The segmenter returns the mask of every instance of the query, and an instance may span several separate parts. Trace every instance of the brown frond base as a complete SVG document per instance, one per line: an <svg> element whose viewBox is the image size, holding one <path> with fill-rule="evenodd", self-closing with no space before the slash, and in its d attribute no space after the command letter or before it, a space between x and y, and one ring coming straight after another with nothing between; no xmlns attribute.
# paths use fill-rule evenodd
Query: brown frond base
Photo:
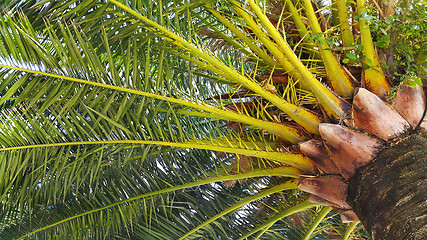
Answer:
<svg viewBox="0 0 427 240"><path fill-rule="evenodd" d="M409 123L395 110L385 103L379 97L365 89L360 88L353 100L353 111L354 123L357 128L366 131L367 133L375 135L385 140L389 140L398 136L407 131L410 127Z"/></svg>
<svg viewBox="0 0 427 240"><path fill-rule="evenodd" d="M389 105L374 94L361 87L354 99L352 109L352 117L346 122L351 123L346 127L336 124L319 124L319 131L323 141L310 141L300 144L301 152L311 159L322 174L314 178L308 178L301 181L299 188L303 191L310 193L309 201L322 203L335 207L340 214L343 222L356 222L361 221L374 239L427 239L427 142L426 138L427 118L425 114L426 98L422 88L418 87L398 92L397 96L393 105ZM324 167L331 165L337 168ZM338 168L339 174L335 173Z"/></svg>
<svg viewBox="0 0 427 240"><path fill-rule="evenodd" d="M338 211L340 214L341 219L343 223L357 222L361 222L360 221L357 216L355 212L351 210L345 210L343 211Z"/></svg>
<svg viewBox="0 0 427 240"><path fill-rule="evenodd" d="M311 159L313 163L321 172L331 174L340 174L340 172L339 171L331 160L325 147L322 141L312 140L311 140L299 144L301 152L307 157Z"/></svg>
<svg viewBox="0 0 427 240"><path fill-rule="evenodd" d="M301 181L298 186L301 190L315 195L328 201L333 203L332 207L333 206L338 206L343 209L350 209L351 207L346 203L347 189L347 185L342 177L337 175L328 175L330 176L325 176L318 178L307 178Z"/></svg>
<svg viewBox="0 0 427 240"><path fill-rule="evenodd" d="M360 168L350 180L349 184L347 201L367 230L374 239L395 239L401 240L405 239L418 240L422 240L427 239L427 134L415 134L402 139L398 139L389 147L378 154L374 161L365 167Z"/></svg>
<svg viewBox="0 0 427 240"><path fill-rule="evenodd" d="M395 100L393 105L394 109L398 111L409 123L414 130L416 128L422 118L423 118L426 105L426 99L424 91L422 86L411 87L408 85L400 85L398 90L396 94Z"/></svg>

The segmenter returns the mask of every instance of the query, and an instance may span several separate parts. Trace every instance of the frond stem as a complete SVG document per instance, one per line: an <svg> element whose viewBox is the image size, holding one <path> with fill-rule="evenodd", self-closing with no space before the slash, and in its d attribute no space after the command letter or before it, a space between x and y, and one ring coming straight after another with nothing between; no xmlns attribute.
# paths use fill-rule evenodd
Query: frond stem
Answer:
<svg viewBox="0 0 427 240"><path fill-rule="evenodd" d="M196 141L192 142L167 142L157 141L135 140L111 140L109 141L91 141L71 142L55 143L31 145L0 148L0 152L16 150L40 148L85 145L117 144L130 144L153 145L174 147L181 148L190 148L207 150L225 152L249 156L266 159L290 165L302 170L310 171L313 166L312 162L307 158L300 154L294 154L271 151L254 150L248 149L222 146L211 143L203 144L205 142L200 142ZM300 173L298 171L294 177L298 177Z"/></svg>
<svg viewBox="0 0 427 240"><path fill-rule="evenodd" d="M218 69L216 73L230 79L248 89L253 91L269 101L290 116L295 121L305 128L307 131L318 134L318 126L321 122L319 117L301 107L299 107L286 101L274 94L268 91L266 91L257 83L234 70L221 61L212 56L209 55L198 48L183 38L168 30L164 27L142 15L123 4L115 0L108 0L111 2L142 21L157 29L161 32L166 35L165 40L169 38L172 43L182 49L190 52L201 58L214 66Z"/></svg>
<svg viewBox="0 0 427 240"><path fill-rule="evenodd" d="M374 93L378 95L383 95L389 91L390 87L387 81L380 65L378 59L373 42L368 22L365 17L367 13L365 6L365 0L356 0L358 14L363 16L359 20L361 42L363 46L363 50L362 50L364 57L363 61L365 65L364 74L364 80L366 87Z"/></svg>
<svg viewBox="0 0 427 240"><path fill-rule="evenodd" d="M335 0L333 1L335 2L337 9L338 17L340 25L341 35L342 42L344 47L352 46L354 42L354 40L352 32L350 26L349 19L347 11L347 1Z"/></svg>
<svg viewBox="0 0 427 240"><path fill-rule="evenodd" d="M248 124L267 131L273 134L294 144L306 139L296 129L276 123L262 120L251 117L227 110L224 110L213 107L179 99L137 90L101 83L65 76L33 70L17 67L0 64L0 67L35 74L56 78L89 85L105 88L147 97L165 101L207 112L214 114L213 117L220 119L237 122ZM296 108L295 111L299 111Z"/></svg>
<svg viewBox="0 0 427 240"><path fill-rule="evenodd" d="M268 54L255 44L244 34L231 23L223 16L217 11L210 6L205 7L222 23L233 33L243 42L248 45L251 50L266 63L272 67L276 65L276 63Z"/></svg>
<svg viewBox="0 0 427 240"><path fill-rule="evenodd" d="M348 226L345 233L344 232L343 240L345 240L349 239L350 236L353 232L359 223L360 222L350 222Z"/></svg>
<svg viewBox="0 0 427 240"><path fill-rule="evenodd" d="M331 48L328 44L326 39L322 31L316 15L313 8L312 1L310 0L303 0L309 24L313 32L317 37L315 40L317 44L318 48L323 60L328 77L335 92L341 96L348 97L353 95L354 88L349 76L335 57L332 53Z"/></svg>
<svg viewBox="0 0 427 240"><path fill-rule="evenodd" d="M304 39L303 41L307 42L307 43L315 45L314 44L313 38L309 36L309 32L302 20L301 15L291 0L285 0L285 3L288 10L292 18L296 28L299 33L300 37L300 38Z"/></svg>
<svg viewBox="0 0 427 240"><path fill-rule="evenodd" d="M336 117L343 116L347 110L347 105L344 101L334 94L315 78L311 72L303 64L286 42L285 40L277 30L272 24L269 19L265 16L259 7L253 0L249 0L249 3L252 9L258 17L270 35L276 42L280 50L281 50L288 60L298 72L301 76L302 81L309 86L311 90L315 95L317 99L323 107L329 116Z"/></svg>

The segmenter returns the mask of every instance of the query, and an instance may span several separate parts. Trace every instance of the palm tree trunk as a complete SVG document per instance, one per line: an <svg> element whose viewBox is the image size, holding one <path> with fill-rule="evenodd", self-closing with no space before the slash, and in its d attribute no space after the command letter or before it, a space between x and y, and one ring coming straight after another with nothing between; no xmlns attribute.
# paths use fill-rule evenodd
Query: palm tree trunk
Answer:
<svg viewBox="0 0 427 240"><path fill-rule="evenodd" d="M365 167L360 169L350 180L349 184L347 201L352 207L367 230L374 239L427 239L427 138L427 134L415 134L400 139L378 154L375 160Z"/></svg>

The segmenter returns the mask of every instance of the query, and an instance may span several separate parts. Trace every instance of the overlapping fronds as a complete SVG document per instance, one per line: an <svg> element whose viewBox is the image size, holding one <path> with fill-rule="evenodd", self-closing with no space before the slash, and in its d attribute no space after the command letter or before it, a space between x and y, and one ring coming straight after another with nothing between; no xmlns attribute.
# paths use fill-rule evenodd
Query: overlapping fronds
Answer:
<svg viewBox="0 0 427 240"><path fill-rule="evenodd" d="M331 43L329 36L338 32L338 27L329 28L320 16L320 10L310 1L169 1L64 0L60 1L9 1L9 8L0 18L0 178L5 180L0 183L0 238L56 239L61 238L114 239L232 239L236 238L275 239L309 239L316 236L327 238L336 234L347 237L361 226L342 224L328 206L306 202L307 196L295 189L299 179L316 175L313 164L291 145L318 136L318 125L325 121L341 122L345 118L350 104L342 97L349 97L358 82L334 54L340 40ZM364 55L375 56L371 49L365 49ZM368 36L363 32L362 41Z"/></svg>

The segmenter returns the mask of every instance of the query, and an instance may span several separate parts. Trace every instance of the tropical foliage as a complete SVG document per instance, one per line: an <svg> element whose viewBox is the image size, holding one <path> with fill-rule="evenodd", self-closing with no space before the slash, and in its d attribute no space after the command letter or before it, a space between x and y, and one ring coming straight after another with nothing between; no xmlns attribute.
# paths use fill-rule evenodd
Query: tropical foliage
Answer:
<svg viewBox="0 0 427 240"><path fill-rule="evenodd" d="M339 215L326 205L307 201L308 195L300 191L297 186L302 177L315 177L320 171L293 145L309 139L318 138L320 122L342 123L346 119L354 88L363 86L384 97L390 87L377 56L369 25L371 18L380 26L375 6L366 6L363 0L347 4L337 1L331 7L309 1L239 1L235 0L185 1L150 1L86 0L34 1L6 1L6 9L0 20L0 121L0 169L1 239L183 239L300 239L369 238L359 223L341 223ZM413 74L420 74L420 68L411 68ZM425 19L416 22L425 29ZM379 35L375 44L380 47Z"/></svg>

